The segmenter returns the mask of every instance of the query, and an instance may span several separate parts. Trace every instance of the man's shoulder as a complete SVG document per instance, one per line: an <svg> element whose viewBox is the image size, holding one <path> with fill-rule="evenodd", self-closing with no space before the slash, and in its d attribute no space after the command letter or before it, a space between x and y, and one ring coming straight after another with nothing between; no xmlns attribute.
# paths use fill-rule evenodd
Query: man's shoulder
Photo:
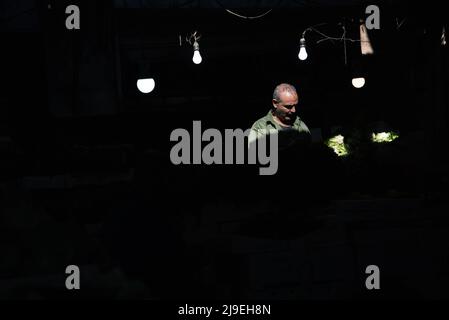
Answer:
<svg viewBox="0 0 449 320"><path fill-rule="evenodd" d="M268 115L266 115L255 121L251 127L252 130L256 130L265 129L267 128L267 122L269 119Z"/></svg>
<svg viewBox="0 0 449 320"><path fill-rule="evenodd" d="M310 131L308 127L302 119L298 116L293 126L294 128L300 132L310 133Z"/></svg>

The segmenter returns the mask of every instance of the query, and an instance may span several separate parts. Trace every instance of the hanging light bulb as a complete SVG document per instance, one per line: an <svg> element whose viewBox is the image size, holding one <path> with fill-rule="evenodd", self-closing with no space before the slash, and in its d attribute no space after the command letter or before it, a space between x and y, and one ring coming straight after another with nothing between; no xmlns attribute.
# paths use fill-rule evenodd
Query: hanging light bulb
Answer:
<svg viewBox="0 0 449 320"><path fill-rule="evenodd" d="M302 61L306 60L308 56L306 49L306 42L304 37L302 37L300 41L300 50L298 56L298 58Z"/></svg>
<svg viewBox="0 0 449 320"><path fill-rule="evenodd" d="M202 58L200 53L199 50L199 45L196 39L193 45L194 51L193 59L192 59L195 64L200 64L202 62Z"/></svg>
<svg viewBox="0 0 449 320"><path fill-rule="evenodd" d="M355 55L357 56L353 56L350 62L350 74L352 79L352 83L353 87L359 89L365 86L366 82L365 78L367 75L365 67L365 61L363 56Z"/></svg>
<svg viewBox="0 0 449 320"><path fill-rule="evenodd" d="M356 88L362 88L365 84L365 78L363 77L356 77L358 78L353 78L352 81L352 85Z"/></svg>
<svg viewBox="0 0 449 320"><path fill-rule="evenodd" d="M139 91L146 94L151 92L154 90L155 86L155 82L153 78L146 78L144 79L138 79L137 82L137 87Z"/></svg>
<svg viewBox="0 0 449 320"><path fill-rule="evenodd" d="M146 54L145 50L142 45L140 52L141 56L139 61L137 63L136 67L137 67L135 75L137 79L136 85L138 90L142 93L147 94L153 91L155 87L155 82L154 78L155 74L152 66L152 62L148 58Z"/></svg>

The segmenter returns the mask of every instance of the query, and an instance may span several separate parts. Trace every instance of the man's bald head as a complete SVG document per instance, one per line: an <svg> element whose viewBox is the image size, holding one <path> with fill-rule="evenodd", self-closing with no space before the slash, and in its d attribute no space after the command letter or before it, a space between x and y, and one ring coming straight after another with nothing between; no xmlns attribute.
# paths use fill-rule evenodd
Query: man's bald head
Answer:
<svg viewBox="0 0 449 320"><path fill-rule="evenodd" d="M282 83L277 86L276 87L273 93L273 100L278 101L278 102L281 101L281 96L284 92L294 96L297 96L297 92L294 86L291 85L286 83Z"/></svg>
<svg viewBox="0 0 449 320"><path fill-rule="evenodd" d="M275 89L273 93L273 102L272 100L273 108L272 112L276 122L277 121L283 125L287 126L291 126L294 122L296 118L296 107L298 103L298 96L295 87L287 83L283 83L278 85Z"/></svg>

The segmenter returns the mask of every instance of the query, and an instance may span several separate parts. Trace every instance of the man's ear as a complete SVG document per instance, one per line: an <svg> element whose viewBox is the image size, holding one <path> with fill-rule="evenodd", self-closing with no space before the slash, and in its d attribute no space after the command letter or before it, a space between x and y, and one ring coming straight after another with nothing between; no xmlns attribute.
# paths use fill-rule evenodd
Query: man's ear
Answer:
<svg viewBox="0 0 449 320"><path fill-rule="evenodd" d="M274 98L272 101L273 109L277 109L277 103L278 103Z"/></svg>

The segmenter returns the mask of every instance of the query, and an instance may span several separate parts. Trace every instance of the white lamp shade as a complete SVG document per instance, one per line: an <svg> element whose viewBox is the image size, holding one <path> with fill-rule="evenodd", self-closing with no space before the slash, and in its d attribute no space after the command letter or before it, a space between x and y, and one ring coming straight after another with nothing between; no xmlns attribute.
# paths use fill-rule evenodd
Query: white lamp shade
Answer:
<svg viewBox="0 0 449 320"><path fill-rule="evenodd" d="M147 93L149 93L153 91L155 87L155 82L153 78L147 78L143 79L138 79L137 82L137 87L139 91L146 94Z"/></svg>
<svg viewBox="0 0 449 320"><path fill-rule="evenodd" d="M352 81L352 85L356 88L362 88L365 84L365 78L361 77L357 78L353 78Z"/></svg>

